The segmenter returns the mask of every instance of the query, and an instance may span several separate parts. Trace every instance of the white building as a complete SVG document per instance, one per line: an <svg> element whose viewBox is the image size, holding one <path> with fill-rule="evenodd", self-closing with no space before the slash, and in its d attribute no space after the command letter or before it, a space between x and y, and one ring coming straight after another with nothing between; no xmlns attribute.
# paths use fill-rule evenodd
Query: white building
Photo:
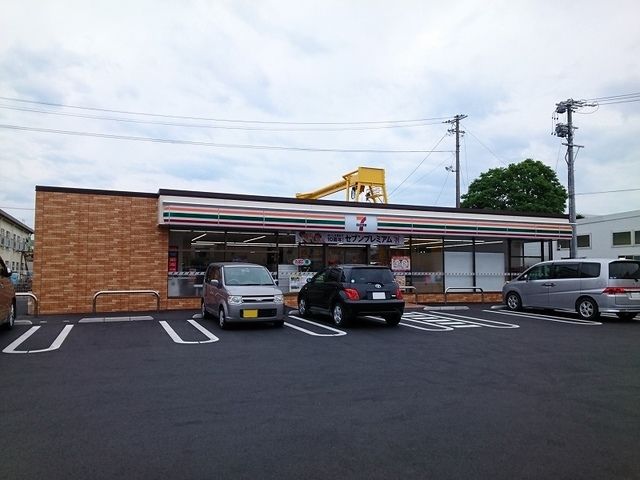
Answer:
<svg viewBox="0 0 640 480"><path fill-rule="evenodd" d="M33 230L22 222L16 219L4 211L0 209L0 255L3 259L6 265L20 276L25 274L31 270L31 250Z"/></svg>
<svg viewBox="0 0 640 480"><path fill-rule="evenodd" d="M577 220L577 241L578 245L577 256L591 258L626 258L640 260L640 210L599 216L591 216ZM569 258L570 254L569 245L569 240L559 240L554 244L557 251L556 258Z"/></svg>

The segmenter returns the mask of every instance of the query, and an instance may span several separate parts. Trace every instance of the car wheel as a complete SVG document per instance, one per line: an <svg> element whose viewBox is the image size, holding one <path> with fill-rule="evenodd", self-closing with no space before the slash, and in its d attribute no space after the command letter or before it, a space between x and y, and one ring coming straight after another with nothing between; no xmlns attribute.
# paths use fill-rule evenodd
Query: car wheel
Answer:
<svg viewBox="0 0 640 480"><path fill-rule="evenodd" d="M400 323L402 316L401 314L392 314L387 316L386 315L385 319L387 326L393 327L397 326Z"/></svg>
<svg viewBox="0 0 640 480"><path fill-rule="evenodd" d="M209 319L211 318L211 314L206 309L204 301L202 302L201 303L201 310L202 318L205 319Z"/></svg>
<svg viewBox="0 0 640 480"><path fill-rule="evenodd" d="M308 317L309 315L308 307L306 298L302 297L298 299L298 313L303 317Z"/></svg>
<svg viewBox="0 0 640 480"><path fill-rule="evenodd" d="M592 320L598 317L599 313L597 303L592 299L588 297L582 297L577 301L576 306L576 310L580 317L585 320Z"/></svg>
<svg viewBox="0 0 640 480"><path fill-rule="evenodd" d="M637 313L631 312L619 312L621 313L616 313L617 317L621 320L631 320L636 317Z"/></svg>
<svg viewBox="0 0 640 480"><path fill-rule="evenodd" d="M507 308L512 311L520 311L522 308L522 302L520 297L517 293L513 292L509 292L505 299L505 303Z"/></svg>
<svg viewBox="0 0 640 480"><path fill-rule="evenodd" d="M12 302L10 308L8 315L6 319L5 328L8 330L12 329L15 323L16 313L15 307L15 303Z"/></svg>
<svg viewBox="0 0 640 480"><path fill-rule="evenodd" d="M274 327L280 328L284 326L284 320L280 320L282 321L277 321L273 322Z"/></svg>
<svg viewBox="0 0 640 480"><path fill-rule="evenodd" d="M334 304L332 311L332 316L334 324L339 327L346 327L350 322L349 315L345 309L343 304L339 302Z"/></svg>
<svg viewBox="0 0 640 480"><path fill-rule="evenodd" d="M220 308L218 316L219 325L222 330L226 329L228 325L228 323L226 320L226 316L225 312L223 308Z"/></svg>

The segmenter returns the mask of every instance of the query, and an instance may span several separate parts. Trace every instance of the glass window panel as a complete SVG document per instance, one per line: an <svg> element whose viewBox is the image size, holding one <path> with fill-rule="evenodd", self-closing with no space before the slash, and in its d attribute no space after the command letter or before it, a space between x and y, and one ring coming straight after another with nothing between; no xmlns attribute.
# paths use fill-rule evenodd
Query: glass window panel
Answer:
<svg viewBox="0 0 640 480"><path fill-rule="evenodd" d="M411 239L412 245L410 259L411 260L409 280L411 285L416 288L416 293L444 293L444 278L443 255L444 243L442 237L428 237L416 236Z"/></svg>
<svg viewBox="0 0 640 480"><path fill-rule="evenodd" d="M476 286L482 288L484 292L493 291L501 291L505 281L505 267L507 244L506 240L498 239L478 239L476 242Z"/></svg>
<svg viewBox="0 0 640 480"><path fill-rule="evenodd" d="M631 243L631 232L629 231L627 232L614 232L612 235L612 240L613 246L617 246L630 245Z"/></svg>
<svg viewBox="0 0 640 480"><path fill-rule="evenodd" d="M580 248L589 248L590 246L590 235L578 235L577 238L577 247Z"/></svg>

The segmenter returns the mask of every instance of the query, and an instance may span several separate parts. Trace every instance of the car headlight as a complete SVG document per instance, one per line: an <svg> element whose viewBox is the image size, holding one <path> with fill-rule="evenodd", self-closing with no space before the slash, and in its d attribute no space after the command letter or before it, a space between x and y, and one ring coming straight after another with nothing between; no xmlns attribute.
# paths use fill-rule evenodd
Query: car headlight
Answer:
<svg viewBox="0 0 640 480"><path fill-rule="evenodd" d="M228 299L229 304L235 304L233 305L241 304L242 302L242 296L230 296Z"/></svg>
<svg viewBox="0 0 640 480"><path fill-rule="evenodd" d="M274 302L277 304L284 304L283 295L275 295L274 298Z"/></svg>

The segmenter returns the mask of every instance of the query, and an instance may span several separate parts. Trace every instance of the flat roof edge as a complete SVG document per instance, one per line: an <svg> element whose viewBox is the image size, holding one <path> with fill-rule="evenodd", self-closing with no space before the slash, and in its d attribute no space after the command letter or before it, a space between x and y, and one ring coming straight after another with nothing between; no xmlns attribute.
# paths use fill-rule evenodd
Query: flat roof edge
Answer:
<svg viewBox="0 0 640 480"><path fill-rule="evenodd" d="M341 206L384 209L399 209L420 211L451 212L477 214L485 214L511 216L551 218L556 218L569 219L568 214L553 214L479 209L411 205L401 204L388 204L357 202L353 202L334 200L325 200L321 199L315 200L284 197L265 196L244 194L216 193L166 189L159 189L158 194L161 196L173 196L203 198L214 198L232 200L257 201L262 201L276 203L289 203L309 205Z"/></svg>
<svg viewBox="0 0 640 480"><path fill-rule="evenodd" d="M124 191L100 189L90 189L70 187L46 186L36 185L35 190L38 192L71 193L80 194L103 195L114 196L130 196L152 198L158 198L160 194L156 193L144 192Z"/></svg>

